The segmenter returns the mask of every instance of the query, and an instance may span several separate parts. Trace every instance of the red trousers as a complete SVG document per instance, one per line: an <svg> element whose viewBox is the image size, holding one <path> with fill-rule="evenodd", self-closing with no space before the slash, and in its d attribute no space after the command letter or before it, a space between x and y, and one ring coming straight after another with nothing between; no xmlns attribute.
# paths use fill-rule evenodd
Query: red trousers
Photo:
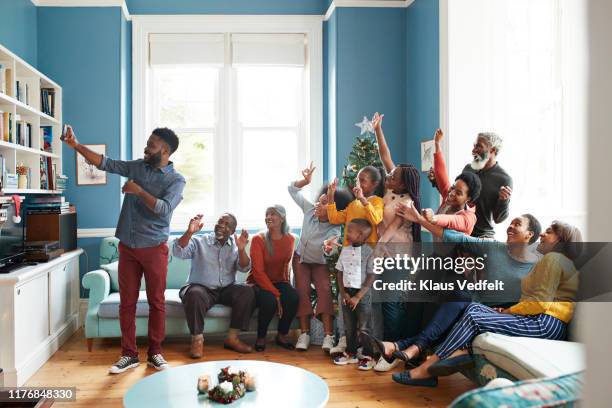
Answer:
<svg viewBox="0 0 612 408"><path fill-rule="evenodd" d="M161 344L165 336L165 295L169 248L166 242L155 247L143 248L131 248L121 243L119 243L119 259L118 272L120 303L119 310L122 339L122 355L138 357L136 341L136 309L143 272L145 278L147 299L149 304L148 333L149 347L148 352L149 356L161 353Z"/></svg>

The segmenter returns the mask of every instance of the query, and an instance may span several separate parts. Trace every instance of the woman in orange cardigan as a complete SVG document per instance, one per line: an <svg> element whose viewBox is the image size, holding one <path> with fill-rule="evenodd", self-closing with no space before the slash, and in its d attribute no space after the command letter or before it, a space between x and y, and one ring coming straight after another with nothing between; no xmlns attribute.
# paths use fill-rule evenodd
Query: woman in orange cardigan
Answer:
<svg viewBox="0 0 612 408"><path fill-rule="evenodd" d="M265 351L267 329L275 313L279 318L276 344L287 349L294 349L293 345L287 338L288 331L297 311L298 301L297 291L291 286L289 279L289 270L294 248L294 236L290 233L286 218L286 212L284 207L280 205L275 205L266 209L265 221L267 228L266 232L258 234L253 237L250 250L251 266L251 271L247 279L247 283L255 286L256 300L258 309L258 321L257 338L255 346L255 351Z"/></svg>

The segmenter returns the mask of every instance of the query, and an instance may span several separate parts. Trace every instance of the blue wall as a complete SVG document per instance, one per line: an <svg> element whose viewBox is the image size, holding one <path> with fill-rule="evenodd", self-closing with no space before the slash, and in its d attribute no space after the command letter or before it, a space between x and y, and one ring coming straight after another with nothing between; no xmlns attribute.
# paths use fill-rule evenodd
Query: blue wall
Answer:
<svg viewBox="0 0 612 408"><path fill-rule="evenodd" d="M38 55L40 70L63 86L63 121L73 126L79 142L86 144L106 144L107 156L117 158L121 156L122 116L122 17L120 8L59 8L41 7L38 11L39 26ZM107 175L107 184L103 186L76 186L74 150L63 146L63 169L69 180L66 196L69 201L77 205L79 216L79 228L92 228L115 227L121 203L120 178L114 175Z"/></svg>
<svg viewBox="0 0 612 408"><path fill-rule="evenodd" d="M0 13L0 44L1 44L33 66L37 67L37 9L30 0L1 0Z"/></svg>
<svg viewBox="0 0 612 408"><path fill-rule="evenodd" d="M40 7L38 11L39 32L38 45L39 69L59 83L63 89L63 122L72 124L80 142L86 144L106 144L107 156L115 158L128 158L131 141L131 25L123 16L120 8L58 8ZM65 196L78 207L78 228L115 228L121 205L121 177L108 173L106 186L77 186L75 175L75 154L73 150L63 146L63 168L70 181ZM81 258L81 275L98 267L99 238L78 239L78 245L86 251L87 256Z"/></svg>
<svg viewBox="0 0 612 408"><path fill-rule="evenodd" d="M420 142L431 139L440 122L439 107L439 0L417 0L406 9L406 33L407 67L405 76L407 80L406 87L406 123L408 146L408 161L420 167ZM439 205L439 195L426 178L426 173L421 173L421 203L423 208L430 207L436 209Z"/></svg>
<svg viewBox="0 0 612 408"><path fill-rule="evenodd" d="M329 120L328 136L331 144L336 139L336 175L341 174L355 139L359 134L359 129L354 124L361 121L364 115L370 117L376 110L385 114L384 124L385 134L394 159L397 163L407 161L406 148L406 36L405 32L406 16L406 8L338 8L327 23L328 73L329 88L327 93L329 106L328 111L331 117L336 110L336 124ZM336 87L332 86L335 79Z"/></svg>
<svg viewBox="0 0 612 408"><path fill-rule="evenodd" d="M325 0L174 0L170 1L166 0L127 0L128 9L131 14L253 14L257 15L274 14L302 14L313 15L324 14L326 10L325 6L328 2Z"/></svg>

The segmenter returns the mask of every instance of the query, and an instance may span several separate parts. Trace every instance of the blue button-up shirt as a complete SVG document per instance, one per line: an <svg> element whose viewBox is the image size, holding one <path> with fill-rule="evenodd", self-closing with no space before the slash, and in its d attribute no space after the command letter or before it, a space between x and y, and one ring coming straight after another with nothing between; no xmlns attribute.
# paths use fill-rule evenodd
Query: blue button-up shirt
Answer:
<svg viewBox="0 0 612 408"><path fill-rule="evenodd" d="M182 193L186 183L184 177L174 170L172 163L162 168L155 168L145 163L142 159L130 161L115 160L103 157L99 168L110 173L118 174L132 180L151 195L158 199L153 210L149 209L141 199L131 194L125 194L115 235L123 244L133 248L144 248L157 246L168 240L172 213L182 199Z"/></svg>
<svg viewBox="0 0 612 408"><path fill-rule="evenodd" d="M247 267L241 267L239 261L239 253L237 245L235 244L233 236L230 236L222 246L213 233L208 233L203 235L192 237L185 248L181 247L176 239L173 246L173 254L177 257L183 259L191 259L191 268L189 276L187 280L187 284L197 283L211 289L223 288L235 283L237 271L243 272L247 272L251 269L250 259Z"/></svg>

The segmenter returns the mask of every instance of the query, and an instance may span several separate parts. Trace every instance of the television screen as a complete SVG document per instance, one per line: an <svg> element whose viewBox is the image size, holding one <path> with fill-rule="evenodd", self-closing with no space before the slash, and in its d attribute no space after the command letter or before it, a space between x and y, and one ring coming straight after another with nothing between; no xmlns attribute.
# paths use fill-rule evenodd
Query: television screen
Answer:
<svg viewBox="0 0 612 408"><path fill-rule="evenodd" d="M24 226L23 221L19 223L13 223L14 207L12 204L2 204L0 208L0 212L4 213L6 210L6 221L0 225L0 268L12 263L17 259L21 257L23 253L24 239Z"/></svg>

